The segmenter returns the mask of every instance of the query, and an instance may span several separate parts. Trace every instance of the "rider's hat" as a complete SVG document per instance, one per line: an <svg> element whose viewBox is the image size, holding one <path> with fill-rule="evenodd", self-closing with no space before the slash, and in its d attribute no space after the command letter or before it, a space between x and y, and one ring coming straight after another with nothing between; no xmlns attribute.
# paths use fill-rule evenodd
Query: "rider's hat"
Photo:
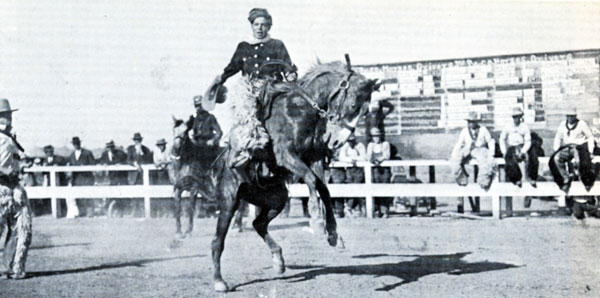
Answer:
<svg viewBox="0 0 600 298"><path fill-rule="evenodd" d="M205 110L210 111L214 109L216 103L224 103L226 99L227 89L226 87L222 85L220 76L218 76L211 84L204 95L202 99L202 106Z"/></svg>
<svg viewBox="0 0 600 298"><path fill-rule="evenodd" d="M7 112L13 112L19 110L17 109L11 109L10 103L9 103L8 99L3 99L5 98L1 99L0 100L0 113Z"/></svg>

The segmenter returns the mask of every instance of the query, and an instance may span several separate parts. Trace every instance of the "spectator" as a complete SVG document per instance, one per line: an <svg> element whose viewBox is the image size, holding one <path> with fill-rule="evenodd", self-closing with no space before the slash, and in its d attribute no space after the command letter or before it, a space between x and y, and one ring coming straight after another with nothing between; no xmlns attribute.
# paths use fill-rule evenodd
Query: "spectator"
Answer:
<svg viewBox="0 0 600 298"><path fill-rule="evenodd" d="M508 124L501 132L499 140L500 149L505 160L505 163L507 180L521 187L522 183L523 173L520 168L520 164L523 163L526 170L526 176L533 187L536 187L536 182L538 174L539 163L536 153L536 149L532 147L531 132L528 126L523 121L523 112L520 107L515 107L512 111L513 122Z"/></svg>
<svg viewBox="0 0 600 298"><path fill-rule="evenodd" d="M168 174L167 169L167 165L171 162L171 157L170 152L166 151L167 144L166 140L163 138L158 140L156 144L157 150L155 150L153 155L154 163L158 170L152 173L154 174L153 178L154 184L158 184L163 185L170 183Z"/></svg>
<svg viewBox="0 0 600 298"><path fill-rule="evenodd" d="M366 161L366 149L362 143L357 143L355 135L350 135L346 143L340 148L339 155L339 160L353 165L345 169L345 173L346 183L364 183L364 171L362 167L357 167L356 164L359 161ZM365 203L362 198L349 198L346 202L345 213L351 216L359 216L361 217L365 215L363 212ZM355 211L359 213L356 214L352 213Z"/></svg>
<svg viewBox="0 0 600 298"><path fill-rule="evenodd" d="M386 141L382 140L382 131L378 128L375 127L371 129L372 140L368 145L366 154L367 160L375 166L372 169L372 183L390 183L391 175L390 167L381 167L380 164L385 161L390 160L390 144ZM393 197L384 197L380 198L375 198L375 216L382 217L389 217L389 208L393 202Z"/></svg>
<svg viewBox="0 0 600 298"><path fill-rule="evenodd" d="M48 145L43 148L45 156L42 161L42 166L64 166L67 164L67 160L63 157L54 154L54 148L52 145ZM57 186L66 186L68 182L66 176L64 172L57 172ZM44 173L44 181L45 179L44 185L49 185L50 181L50 173Z"/></svg>
<svg viewBox="0 0 600 298"><path fill-rule="evenodd" d="M114 141L112 140L106 143L106 150L102 154L98 162L99 164L106 165L122 165L127 163L127 154L121 150L116 149ZM108 176L110 185L127 185L127 172L123 171L109 171Z"/></svg>
<svg viewBox="0 0 600 298"><path fill-rule="evenodd" d="M390 103L387 99L374 99L370 101L365 123L366 124L365 128L367 140L372 140L371 130L372 132L374 127L383 132L384 130L384 118L394 111L394 105Z"/></svg>
<svg viewBox="0 0 600 298"><path fill-rule="evenodd" d="M36 180L34 174L36 173L32 172L24 172L23 170L20 174L21 185L26 186L36 186ZM29 168L33 166L33 162L34 158L26 156L25 156L20 160L20 164L21 168Z"/></svg>
<svg viewBox="0 0 600 298"><path fill-rule="evenodd" d="M476 177L476 180L483 189L488 190L490 187L496 172L497 167L494 160L495 142L486 128L480 125L481 115L477 112L470 112L467 119L468 126L462 129L459 136L458 141L454 147L449 161L451 170L459 185L464 186L468 184L468 174L464 166L472 159L475 159L479 168L479 177Z"/></svg>
<svg viewBox="0 0 600 298"><path fill-rule="evenodd" d="M569 108L566 113L566 120L561 122L557 130L553 146L555 151L550 158L549 166L554 180L557 184L565 193L569 192L572 179L566 165L571 164L574 168L578 168L580 178L585 187L588 191L592 188L595 178L591 159L594 149L594 139L591 131L586 122L577 118L577 112L575 108Z"/></svg>
<svg viewBox="0 0 600 298"><path fill-rule="evenodd" d="M81 147L81 140L76 136L72 138L72 145L74 149L69 158L68 163L69 166L76 166L95 165L95 160L93 154L88 150ZM89 217L94 216L94 206L93 201L84 199L78 199L77 201L73 198L66 198L67 204L67 218L74 218L80 215L79 208L85 211L85 215ZM94 185L95 179L92 172L72 172L70 184L72 186L87 186Z"/></svg>
<svg viewBox="0 0 600 298"><path fill-rule="evenodd" d="M128 177L128 181L130 185L138 184L142 184L142 178L143 178L141 166L143 164L153 164L153 159L152 152L145 146L142 143L143 138L139 132L135 132L133 138L134 144L129 146L127 149L127 161L131 164L138 168L138 170L130 172Z"/></svg>

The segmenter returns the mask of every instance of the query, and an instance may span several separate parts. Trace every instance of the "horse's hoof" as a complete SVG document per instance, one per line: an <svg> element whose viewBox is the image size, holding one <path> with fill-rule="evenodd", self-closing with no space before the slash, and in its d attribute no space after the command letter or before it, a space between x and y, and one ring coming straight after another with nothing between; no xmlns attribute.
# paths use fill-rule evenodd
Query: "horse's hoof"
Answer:
<svg viewBox="0 0 600 298"><path fill-rule="evenodd" d="M228 291L228 287L226 283L223 281L216 281L214 285L215 289L215 291L220 292L226 292Z"/></svg>
<svg viewBox="0 0 600 298"><path fill-rule="evenodd" d="M281 253L274 253L272 257L273 261L273 267L277 274L282 274L285 272L285 268L284 261L283 257Z"/></svg>
<svg viewBox="0 0 600 298"><path fill-rule="evenodd" d="M175 234L175 239L180 240L184 238L185 237L182 233L178 232Z"/></svg>
<svg viewBox="0 0 600 298"><path fill-rule="evenodd" d="M332 233L328 235L327 239L330 246L334 247L338 246L337 245L338 236L337 233Z"/></svg>

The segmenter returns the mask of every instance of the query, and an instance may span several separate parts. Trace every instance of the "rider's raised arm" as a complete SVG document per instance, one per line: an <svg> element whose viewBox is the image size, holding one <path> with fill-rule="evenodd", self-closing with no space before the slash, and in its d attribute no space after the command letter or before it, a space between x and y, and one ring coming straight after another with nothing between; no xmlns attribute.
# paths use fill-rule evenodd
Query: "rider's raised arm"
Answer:
<svg viewBox="0 0 600 298"><path fill-rule="evenodd" d="M231 59L230 63L225 67L224 71L221 75L221 84L225 83L226 80L237 73L242 70L243 66L243 61L244 53L242 43L239 43L233 56Z"/></svg>

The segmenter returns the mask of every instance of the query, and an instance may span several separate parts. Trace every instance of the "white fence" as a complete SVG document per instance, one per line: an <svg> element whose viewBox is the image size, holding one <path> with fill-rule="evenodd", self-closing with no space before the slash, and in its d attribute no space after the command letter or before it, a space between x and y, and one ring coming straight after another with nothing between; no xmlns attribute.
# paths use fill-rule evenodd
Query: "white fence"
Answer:
<svg viewBox="0 0 600 298"><path fill-rule="evenodd" d="M404 183L386 184L378 184L372 183L371 174L372 165L367 162L359 162L356 166L365 168L365 184L328 184L332 197L364 197L366 201L367 217L373 217L374 197L391 197L395 196L414 197L456 197L471 196L490 197L492 201L492 216L499 219L501 215L500 210L501 200L514 196L552 196L559 197L558 206L565 206L565 194L552 182L538 182L538 187L534 188L526 183L520 188L510 183L495 181L487 193L474 183L461 187L454 183L437 183L415 184ZM171 185L150 185L150 171L157 169L154 165L142 165L143 177L143 185L95 186L57 186L57 173L62 172L130 171L136 171L136 167L125 165L105 166L97 165L95 166L62 166L34 167L28 168L26 172L45 172L50 174L49 186L26 187L28 194L31 199L51 198L52 215L58 217L60 213L58 198L144 198L145 215L148 219L151 215L151 198L158 198L171 197L173 189ZM448 167L448 160L395 160L383 162L381 166L391 167L398 166L410 167L415 166L428 166L430 173L430 183L435 181L435 167ZM580 182L575 182L568 193L572 196L600 195L600 187L597 183L588 193ZM309 192L306 185L294 184L289 187L290 197L307 197ZM352 165L336 161L331 167L348 167ZM539 158L541 167L547 165L549 158ZM497 159L498 164L504 164L504 159ZM600 157L596 157L593 162L600 162Z"/></svg>

